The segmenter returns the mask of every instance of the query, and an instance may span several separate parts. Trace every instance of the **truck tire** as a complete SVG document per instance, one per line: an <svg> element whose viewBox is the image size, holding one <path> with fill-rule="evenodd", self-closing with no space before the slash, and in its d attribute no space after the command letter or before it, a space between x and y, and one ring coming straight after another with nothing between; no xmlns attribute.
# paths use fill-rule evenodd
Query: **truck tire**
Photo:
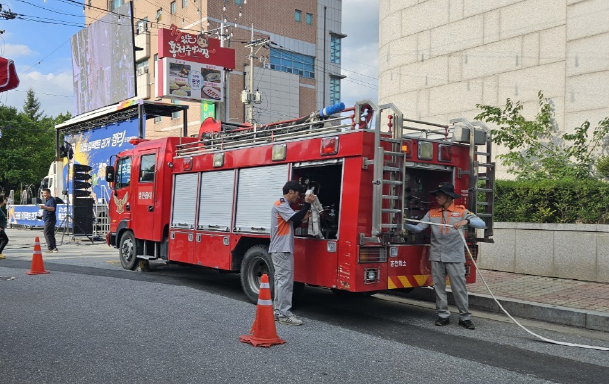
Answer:
<svg viewBox="0 0 609 384"><path fill-rule="evenodd" d="M120 241L119 254L121 264L123 268L129 270L133 270L137 267L138 261L136 256L139 249L138 244L132 232L131 231L127 231L122 234Z"/></svg>
<svg viewBox="0 0 609 384"><path fill-rule="evenodd" d="M259 289L261 277L264 273L268 275L271 289L271 294L273 294L273 285L274 269L271 257L268 251L268 247L263 245L257 245L248 249L245 254L241 266L241 274L240 276L242 288L248 300L253 303L257 303L259 294Z"/></svg>

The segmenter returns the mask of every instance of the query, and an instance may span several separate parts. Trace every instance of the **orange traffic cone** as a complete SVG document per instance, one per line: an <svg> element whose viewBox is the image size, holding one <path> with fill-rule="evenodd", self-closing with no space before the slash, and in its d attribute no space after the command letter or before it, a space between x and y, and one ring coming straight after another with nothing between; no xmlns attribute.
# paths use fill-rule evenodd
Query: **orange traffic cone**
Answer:
<svg viewBox="0 0 609 384"><path fill-rule="evenodd" d="M39 239L39 237L36 237L35 240L34 250L32 259L31 270L25 272L29 275L42 274L48 274L49 272L44 269L44 267Z"/></svg>
<svg viewBox="0 0 609 384"><path fill-rule="evenodd" d="M273 345L282 344L286 342L279 338L276 332L276 328L274 319L273 306L270 291L269 279L267 275L263 274L261 278L260 290L257 308L256 317L251 329L250 335L244 335L240 337L240 342L249 343L256 347L269 347Z"/></svg>

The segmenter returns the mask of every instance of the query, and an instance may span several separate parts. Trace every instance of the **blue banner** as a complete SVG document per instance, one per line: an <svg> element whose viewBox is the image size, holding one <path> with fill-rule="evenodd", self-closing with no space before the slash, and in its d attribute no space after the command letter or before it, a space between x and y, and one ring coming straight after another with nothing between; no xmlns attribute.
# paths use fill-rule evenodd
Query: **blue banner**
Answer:
<svg viewBox="0 0 609 384"><path fill-rule="evenodd" d="M76 134L65 136L65 141L71 144L74 150L74 157L72 161L77 164L84 164L92 167L92 177L91 181L92 187L92 197L101 203L103 198L106 202L110 199L111 193L105 178L105 167L110 164L110 157L123 151L134 147L128 141L139 136L139 126L138 119L135 118L131 120L107 125L103 127L99 127ZM64 181L69 179L67 177L68 169L66 166L67 162L64 161L64 168L63 173ZM72 186L68 184L67 188L72 194Z"/></svg>
<svg viewBox="0 0 609 384"><path fill-rule="evenodd" d="M38 219L39 209L37 205L12 205L8 207L8 223L12 225L19 225L29 227L43 227L44 223L42 219ZM65 224L63 222L67 214L67 208L66 204L57 204L57 226ZM68 227L71 227L71 223L68 219ZM70 206L70 213L72 210L72 206Z"/></svg>

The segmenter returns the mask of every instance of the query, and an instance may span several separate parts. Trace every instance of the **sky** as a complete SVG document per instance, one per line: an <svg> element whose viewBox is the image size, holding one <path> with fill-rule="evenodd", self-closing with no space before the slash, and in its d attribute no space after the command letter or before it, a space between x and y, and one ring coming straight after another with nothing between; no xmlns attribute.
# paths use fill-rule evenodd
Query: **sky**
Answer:
<svg viewBox="0 0 609 384"><path fill-rule="evenodd" d="M41 104L41 108L47 116L56 116L60 113L73 112L73 95L70 38L82 28L84 23L83 0L0 0L3 12L12 11L20 16L11 20L0 19L0 56L14 60L20 81L19 87L14 90L0 93L0 103L21 109L28 89L32 87ZM341 82L342 99L348 107L357 100L368 98L377 101L378 55L378 1L362 0L342 0L342 33L349 35L343 40L341 65L347 78ZM248 5L253 4L256 0L249 0Z"/></svg>

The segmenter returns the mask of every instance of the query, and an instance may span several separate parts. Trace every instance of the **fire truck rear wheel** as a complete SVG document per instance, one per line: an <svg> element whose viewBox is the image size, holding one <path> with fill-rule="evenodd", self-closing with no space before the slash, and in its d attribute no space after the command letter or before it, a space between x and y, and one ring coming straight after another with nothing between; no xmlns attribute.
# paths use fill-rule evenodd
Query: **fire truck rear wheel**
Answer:
<svg viewBox="0 0 609 384"><path fill-rule="evenodd" d="M136 257L138 250L141 251L135 238L131 231L126 231L121 237L119 249L120 260L123 268L129 270L133 270L137 267L138 261L137 257Z"/></svg>
<svg viewBox="0 0 609 384"><path fill-rule="evenodd" d="M268 247L263 245L257 245L248 249L245 254L241 266L241 276L240 276L242 288L248 300L257 304L259 293L260 280L263 273L268 275L271 288L271 292L273 295L273 283L274 269L271 257L268 251Z"/></svg>

